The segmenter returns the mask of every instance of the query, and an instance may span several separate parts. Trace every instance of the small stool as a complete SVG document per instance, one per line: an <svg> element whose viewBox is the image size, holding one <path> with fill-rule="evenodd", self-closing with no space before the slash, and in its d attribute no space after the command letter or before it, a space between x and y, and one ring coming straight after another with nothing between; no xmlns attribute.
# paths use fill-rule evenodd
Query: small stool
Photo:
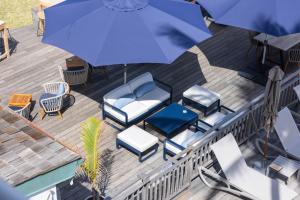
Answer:
<svg viewBox="0 0 300 200"><path fill-rule="evenodd" d="M37 14L39 19L38 23L37 36L42 36L44 34L45 26L45 15L43 10L39 10Z"/></svg>
<svg viewBox="0 0 300 200"><path fill-rule="evenodd" d="M206 116L210 113L216 111L220 106L220 95L216 93L198 85L194 85L187 90L183 93L183 105L189 105L199 110L204 113L204 116Z"/></svg>
<svg viewBox="0 0 300 200"><path fill-rule="evenodd" d="M278 176L279 174L279 178L283 179L287 185L289 182L290 178L298 172L298 176L297 174L298 177L299 175L300 164L297 162L293 160L280 156L279 156L269 165L268 169L270 174L270 171L275 172Z"/></svg>
<svg viewBox="0 0 300 200"><path fill-rule="evenodd" d="M0 32L1 32L3 36L4 48L4 55L3 53L0 57L0 60L6 57L9 58L10 56L9 48L8 37L8 28L6 26L5 22L0 20Z"/></svg>
<svg viewBox="0 0 300 200"><path fill-rule="evenodd" d="M121 148L121 146L138 155L139 157L139 161L142 162L147 159L151 156L155 154L157 152L159 144L158 143L158 138L154 136L140 128L135 125L133 125L125 130L118 134L117 138L116 143L117 148Z"/></svg>

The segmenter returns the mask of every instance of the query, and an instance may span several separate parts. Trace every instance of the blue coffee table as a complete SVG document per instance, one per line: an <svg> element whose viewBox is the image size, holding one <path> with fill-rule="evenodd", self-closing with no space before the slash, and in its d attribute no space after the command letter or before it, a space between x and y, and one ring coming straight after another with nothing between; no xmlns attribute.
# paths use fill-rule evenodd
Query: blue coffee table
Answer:
<svg viewBox="0 0 300 200"><path fill-rule="evenodd" d="M144 130L147 124L154 128L168 138L169 138L180 132L182 130L193 124L197 125L198 119L198 115L194 112L187 108L181 105L176 103L174 103L170 104L170 105L158 112L148 118L144 120Z"/></svg>

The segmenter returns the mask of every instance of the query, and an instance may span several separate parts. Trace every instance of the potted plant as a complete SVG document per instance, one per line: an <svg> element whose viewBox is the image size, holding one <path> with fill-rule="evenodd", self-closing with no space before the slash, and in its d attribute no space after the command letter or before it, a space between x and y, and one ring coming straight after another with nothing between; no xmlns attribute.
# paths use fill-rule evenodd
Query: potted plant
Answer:
<svg viewBox="0 0 300 200"><path fill-rule="evenodd" d="M104 191L100 189L104 187L101 186L101 180L104 178L100 176L107 173L106 170L101 163L101 159L100 152L98 147L102 130L102 121L94 117L89 117L82 125L81 139L82 143L84 156L84 160L82 164L78 168L74 177L82 182L87 182L91 185L92 194L84 200L97 200L104 199Z"/></svg>

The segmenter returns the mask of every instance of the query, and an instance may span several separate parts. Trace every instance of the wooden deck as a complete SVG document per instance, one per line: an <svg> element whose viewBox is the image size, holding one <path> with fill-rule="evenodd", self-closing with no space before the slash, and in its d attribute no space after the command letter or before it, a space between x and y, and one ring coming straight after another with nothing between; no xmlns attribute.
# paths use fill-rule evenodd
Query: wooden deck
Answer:
<svg viewBox="0 0 300 200"><path fill-rule="evenodd" d="M92 74L87 87L73 87L71 93L76 99L76 103L64 111L62 120L55 116L47 116L42 122L38 114L38 99L43 91L42 84L47 82L60 80L57 65L64 65L66 59L72 55L57 48L41 43L41 38L37 36L31 25L23 28L12 30L11 34L17 42L16 50L10 58L0 62L0 96L2 105L6 105L10 94L15 92L22 93L31 93L37 102L32 112L33 122L66 145L74 149L81 150L80 137L80 126L83 121L91 116L101 117L101 111L99 107L103 94L122 84L122 70L118 67L108 67L108 78L100 73ZM254 51L247 58L247 51L250 46L247 32L236 28L211 27L215 33L214 37L194 47L170 65L154 64L142 64L129 66L128 75L130 79L144 72L149 71L157 78L173 86L174 90L174 101L180 101L182 92L194 84L198 83L220 94L222 103L227 106L236 110L240 108L263 91L263 87L238 75L238 70L255 64ZM111 149L113 158L111 183L108 188L108 194L112 197L117 194L137 179L137 174L146 173L157 167L163 163L161 143L157 154L141 164L136 156L124 149L116 150L115 145L116 134L123 128L108 120L101 138L100 150ZM84 189L73 188L67 184L63 184L69 190L62 193L63 199L82 199L82 195L77 194ZM195 188L195 194L209 192L206 187ZM156 132L149 130L153 134L159 136Z"/></svg>

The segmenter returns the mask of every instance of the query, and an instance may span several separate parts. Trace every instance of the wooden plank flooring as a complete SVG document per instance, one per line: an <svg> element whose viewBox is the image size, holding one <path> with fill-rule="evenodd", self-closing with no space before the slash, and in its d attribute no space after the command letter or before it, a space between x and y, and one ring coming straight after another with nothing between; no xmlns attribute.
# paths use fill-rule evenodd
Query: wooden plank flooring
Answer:
<svg viewBox="0 0 300 200"><path fill-rule="evenodd" d="M60 80L57 65L64 65L65 59L72 55L57 48L41 43L41 38L37 37L32 25L22 28L10 31L12 35L18 42L15 53L10 58L0 62L0 96L2 105L6 105L10 94L16 92L33 94L33 99L37 102L32 112L33 122L62 142L72 148L81 151L80 136L80 126L83 121L91 116L101 117L101 111L99 107L103 94L122 84L122 70L118 67L109 67L109 78L97 73L92 75L87 87L73 87L71 93L76 99L75 104L64 111L62 120L55 116L47 116L42 122L37 114L39 109L38 100L43 91L42 84L47 82ZM149 70L157 78L173 86L174 90L174 101L179 101L184 90L197 83L221 94L222 103L231 108L236 110L240 108L263 91L263 87L237 75L238 69L255 64L254 52L247 58L247 51L250 46L248 39L248 33L239 29L219 27L213 27L216 33L214 37L192 48L170 65L156 64L142 64L129 66L128 75L130 79ZM115 137L122 128L111 121L107 121L102 137L101 150L111 149L114 157L111 182L108 189L108 194L113 197L137 179L138 174L148 172L164 163L162 156L162 144L160 144L159 152L154 156L141 164L135 155L123 149L117 150L115 146ZM68 199L71 195L67 192L64 199ZM159 136L159 134L149 130L153 134ZM203 188L198 191L203 191L208 189ZM80 191L74 189L74 193ZM71 199L76 199L74 195Z"/></svg>

